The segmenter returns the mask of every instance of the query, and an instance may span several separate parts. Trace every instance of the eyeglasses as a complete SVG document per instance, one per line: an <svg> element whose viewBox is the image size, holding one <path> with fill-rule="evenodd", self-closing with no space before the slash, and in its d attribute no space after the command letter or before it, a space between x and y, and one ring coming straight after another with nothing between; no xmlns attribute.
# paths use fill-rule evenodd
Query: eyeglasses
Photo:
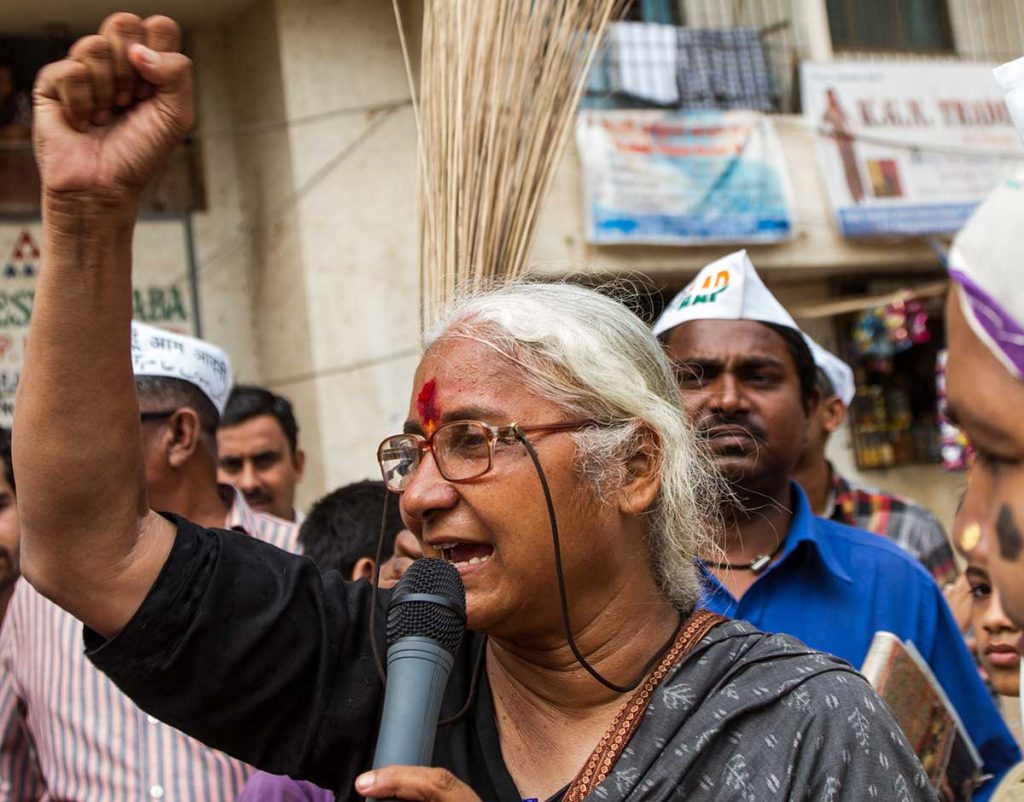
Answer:
<svg viewBox="0 0 1024 802"><path fill-rule="evenodd" d="M140 419L142 422L167 419L173 416L178 411L176 408L171 410L155 411L144 411L140 412Z"/></svg>
<svg viewBox="0 0 1024 802"><path fill-rule="evenodd" d="M594 420L569 421L535 426L522 426L515 423L502 426L494 426L476 420L460 420L441 425L429 438L416 434L401 434L386 438L378 447L378 460L386 486L391 492L400 493L407 488L426 451L431 451L442 477L451 482L465 482L479 477L490 471L493 465L496 446L516 443L521 435L530 432L555 432L570 431L598 425Z"/></svg>

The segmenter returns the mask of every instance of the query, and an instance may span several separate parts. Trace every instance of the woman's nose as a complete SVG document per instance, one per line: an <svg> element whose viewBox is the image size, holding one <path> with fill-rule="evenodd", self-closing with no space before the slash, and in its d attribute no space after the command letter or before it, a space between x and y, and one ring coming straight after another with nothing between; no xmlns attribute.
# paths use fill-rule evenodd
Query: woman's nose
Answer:
<svg viewBox="0 0 1024 802"><path fill-rule="evenodd" d="M401 497L401 505L404 516L412 522L423 522L439 511L452 508L458 501L459 494L453 484L444 478L439 469L432 450L427 448L423 453L419 463L412 473ZM420 534L415 527L409 526L416 534Z"/></svg>

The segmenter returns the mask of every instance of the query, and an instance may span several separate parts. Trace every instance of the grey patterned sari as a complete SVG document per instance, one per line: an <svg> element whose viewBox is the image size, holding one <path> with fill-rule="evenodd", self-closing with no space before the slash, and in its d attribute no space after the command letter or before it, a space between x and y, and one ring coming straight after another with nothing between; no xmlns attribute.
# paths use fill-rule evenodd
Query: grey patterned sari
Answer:
<svg viewBox="0 0 1024 802"><path fill-rule="evenodd" d="M657 688L640 726L606 778L587 798L612 802L723 801L785 800L906 802L937 799L918 762L889 711L869 685L850 665L832 656L816 652L787 636L763 634L744 622L729 621L714 628Z"/></svg>

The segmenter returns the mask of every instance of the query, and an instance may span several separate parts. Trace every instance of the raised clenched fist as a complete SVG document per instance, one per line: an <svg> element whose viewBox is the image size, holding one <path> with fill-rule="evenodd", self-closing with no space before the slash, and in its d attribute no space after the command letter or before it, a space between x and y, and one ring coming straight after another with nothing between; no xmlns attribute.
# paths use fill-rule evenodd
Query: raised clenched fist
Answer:
<svg viewBox="0 0 1024 802"><path fill-rule="evenodd" d="M194 119L192 64L181 52L180 27L168 17L154 16L144 20L133 14L119 13L106 18L98 34L78 39L64 60L48 65L39 73L34 92L34 143L44 196L73 193L114 203L135 203L146 184L191 127Z"/></svg>

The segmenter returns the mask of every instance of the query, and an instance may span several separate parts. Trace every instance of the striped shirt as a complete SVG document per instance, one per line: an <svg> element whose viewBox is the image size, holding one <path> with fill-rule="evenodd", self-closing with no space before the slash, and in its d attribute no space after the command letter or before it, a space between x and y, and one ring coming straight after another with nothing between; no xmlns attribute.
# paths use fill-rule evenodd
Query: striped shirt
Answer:
<svg viewBox="0 0 1024 802"><path fill-rule="evenodd" d="M244 764L208 748L141 711L85 658L81 623L35 591L28 583L20 580L12 598L0 638L0 802L153 802L234 802L252 769ZM237 492L225 525L292 552L298 552L297 525L252 510Z"/></svg>

